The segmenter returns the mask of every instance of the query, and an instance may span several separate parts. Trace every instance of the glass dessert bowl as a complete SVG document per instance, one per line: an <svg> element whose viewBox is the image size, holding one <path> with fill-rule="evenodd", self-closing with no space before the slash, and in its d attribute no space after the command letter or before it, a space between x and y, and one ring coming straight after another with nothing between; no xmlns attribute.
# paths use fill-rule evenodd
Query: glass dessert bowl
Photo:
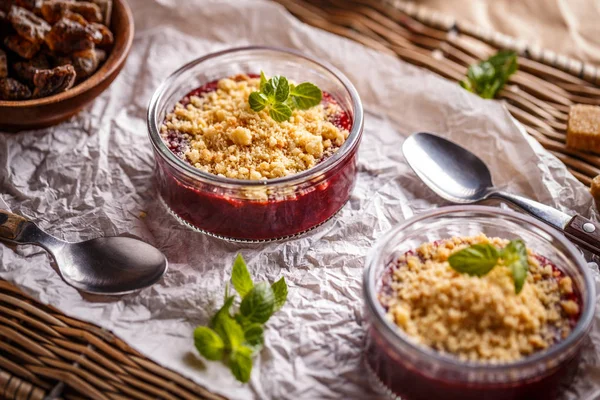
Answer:
<svg viewBox="0 0 600 400"><path fill-rule="evenodd" d="M347 201L354 187L357 173L357 153L363 130L363 110L358 94L350 82L334 67L320 63L294 51L264 47L245 47L214 53L190 62L175 72L159 87L150 101L147 124L155 155L156 179L161 198L172 214L185 224L210 235L234 241L261 241L281 239L303 233L323 223L335 215ZM214 98L224 91L244 90L248 85L257 85L260 71L287 77L290 81L315 83L322 91L322 100L318 107L323 109L336 108L327 121L320 121L344 132L345 139L323 152L323 144L319 143L318 156L310 156L309 166L284 175L274 167L260 175L258 165L256 170L240 163L236 170L237 160L256 150L253 146L263 145L267 148L264 131L260 142L256 132L251 132L253 141L243 135L253 128L247 122L224 137L230 141L222 149L232 148L235 153L202 153L207 149L205 143L194 142L194 135L182 134L177 127L186 125L177 119L192 110L196 114L207 108L199 99L203 101L214 93ZM281 126L294 130L293 124L304 121L295 114ZM285 147L280 145L279 153L292 157ZM212 164L200 165L205 154ZM229 118L221 114L214 114L224 121ZM332 142L323 141L326 149Z"/></svg>
<svg viewBox="0 0 600 400"><path fill-rule="evenodd" d="M573 378L583 343L591 326L595 304L595 293L593 279L580 252L558 232L538 221L518 213L491 207L467 206L463 207L447 207L419 215L390 231L368 255L364 281L366 334L365 361L375 384L393 398L405 400L453 399L470 400L549 400L557 397L561 386L566 384ZM491 245L498 249L497 257L514 260L504 253L509 241L523 241L527 247L528 274L517 295L517 275L511 276L510 262L500 261L484 275L466 275L456 270L452 256L462 250L475 244ZM511 319L515 319L515 332L510 331ZM502 282L510 284L502 289Z"/></svg>

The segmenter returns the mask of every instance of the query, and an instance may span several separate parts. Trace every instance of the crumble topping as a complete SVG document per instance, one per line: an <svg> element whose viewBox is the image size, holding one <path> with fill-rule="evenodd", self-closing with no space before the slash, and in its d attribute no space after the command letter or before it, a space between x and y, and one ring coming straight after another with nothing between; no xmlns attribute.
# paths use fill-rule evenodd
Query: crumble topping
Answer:
<svg viewBox="0 0 600 400"><path fill-rule="evenodd" d="M579 315L579 304L573 300L573 281L535 255L528 249L529 272L523 290L517 296L509 267L500 263L485 276L479 277L460 273L451 268L447 260L451 254L473 244L488 243L502 249L510 241L481 235L471 237L454 238L437 242L423 244L413 252L408 252L399 258L389 277L385 278L379 300L388 311L386 316L417 343L441 352L453 354L463 361L483 361L492 363L511 362L546 348L568 336L572 328L572 319Z"/></svg>
<svg viewBox="0 0 600 400"><path fill-rule="evenodd" d="M242 75L230 78L222 79L217 82L217 89L197 96L190 96L188 104L177 103L173 111L167 115L161 129L161 134L166 141L170 131L177 131L183 134L185 141L189 144L183 152L185 159L195 167L203 171L230 178L260 180L276 178L290 175L309 169L325 158L336 152L350 134L347 130L339 128L329 121L341 112L341 107L334 102L324 102L307 110L294 110L290 120L279 123L273 120L265 109L257 113L249 108L248 99L251 92L259 90L260 79Z"/></svg>

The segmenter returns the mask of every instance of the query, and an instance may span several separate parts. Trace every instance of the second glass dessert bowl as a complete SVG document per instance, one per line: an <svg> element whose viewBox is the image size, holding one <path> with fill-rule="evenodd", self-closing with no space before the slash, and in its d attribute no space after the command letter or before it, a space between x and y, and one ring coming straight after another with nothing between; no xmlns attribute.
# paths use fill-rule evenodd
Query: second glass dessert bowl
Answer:
<svg viewBox="0 0 600 400"><path fill-rule="evenodd" d="M147 123L155 157L157 183L162 200L173 214L185 224L210 235L234 241L262 241L282 239L303 233L323 223L335 215L347 201L355 185L357 170L357 153L363 130L363 109L356 90L344 75L332 66L318 62L295 51L264 47L245 47L214 53L193 61L176 71L159 87L150 101ZM323 159L313 167L295 174L266 180L246 180L229 178L202 171L174 153L161 137L160 128L166 116L180 100L193 91L221 79L243 74L257 74L261 71L284 76L297 82L310 81L322 89L323 93L336 101L350 121L349 136L336 152Z"/></svg>
<svg viewBox="0 0 600 400"><path fill-rule="evenodd" d="M434 399L457 400L549 400L557 398L561 386L569 382L575 373L584 342L593 320L595 304L595 288L593 278L580 252L556 230L532 218L512 211L480 206L443 207L414 217L391 231L373 248L368 257L363 286L365 296L367 337L365 359L373 379L390 397L405 400L427 400ZM578 304L577 317L568 335L546 348L512 361L493 362L465 360L418 343L396 324L380 300L387 295L391 273L396 274L394 290L407 290L398 280L395 268L408 268L397 262L405 257L423 257L415 249L424 244L433 250L452 237L455 244L464 239L475 237L481 233L490 238L521 239L534 254L529 256L538 259L546 269L551 266L548 277L569 277L572 284L572 293ZM442 308L443 315L456 314L456 309ZM435 276L456 276L438 269ZM408 274L416 273L416 264L409 264ZM420 283L419 288L430 283L427 277ZM465 292L467 297L474 293L474 286ZM430 292L442 299L444 295L438 291ZM426 318L430 315L416 315L417 319ZM541 277L536 276L531 277L536 283ZM403 297L407 292L393 292Z"/></svg>

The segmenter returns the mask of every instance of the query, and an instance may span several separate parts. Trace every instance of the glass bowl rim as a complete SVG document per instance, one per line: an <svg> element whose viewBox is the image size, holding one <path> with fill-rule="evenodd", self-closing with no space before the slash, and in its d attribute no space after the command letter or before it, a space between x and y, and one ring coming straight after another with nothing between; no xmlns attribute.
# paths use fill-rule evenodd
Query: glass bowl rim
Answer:
<svg viewBox="0 0 600 400"><path fill-rule="evenodd" d="M303 183L323 175L344 161L347 157L359 143L363 131L364 119L362 103L356 89L346 76L338 69L327 62L318 61L311 57L299 51L280 47L266 46L245 46L232 48L210 53L187 63L178 69L165 79L155 91L149 103L147 114L147 126L150 140L157 153L173 167L193 179L216 185L233 189L239 188L258 187L271 188ZM338 151L322 162L313 167L295 174L278 178L265 180L248 180L223 177L199 170L175 155L166 145L160 136L159 129L156 123L158 111L158 105L166 91L178 77L205 61L233 53L264 50L292 55L310 62L324 69L340 82L350 97L354 112L351 129L347 139Z"/></svg>
<svg viewBox="0 0 600 400"><path fill-rule="evenodd" d="M462 361L453 356L442 354L432 349L421 346L406 338L398 332L399 328L387 319L381 305L377 299L377 292L375 274L375 268L378 263L367 264L363 277L363 291L365 302L370 314L383 329L382 336L397 350L399 346L407 346L421 357L425 357L438 363L444 367L459 368L466 373L479 371L494 372L505 372L517 368L528 368L535 367L560 355L564 350L569 348L583 338L586 334L593 321L595 306L595 286L594 279L581 252L556 229L542 222L527 215L511 210L507 210L496 207L473 205L467 206L450 206L442 207L415 215L392 229L379 239L367 257L367 262L378 256L385 245L402 230L415 223L426 219L443 215L458 213L486 213L492 216L500 215L510 217L535 226L562 244L570 254L583 277L586 293L585 298L586 302L576 326L567 338L552 346L547 350L538 352L517 361L500 364L489 364L478 362Z"/></svg>

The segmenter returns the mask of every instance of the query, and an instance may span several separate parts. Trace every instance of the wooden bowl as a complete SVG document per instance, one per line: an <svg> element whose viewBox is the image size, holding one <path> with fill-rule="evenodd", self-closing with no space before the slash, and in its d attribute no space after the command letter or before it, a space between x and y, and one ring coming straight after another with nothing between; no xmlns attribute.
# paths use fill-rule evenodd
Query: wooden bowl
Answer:
<svg viewBox="0 0 600 400"><path fill-rule="evenodd" d="M98 96L110 85L120 72L124 65L132 44L134 33L134 23L131 10L125 0L113 0L113 7L111 19L111 27L114 37L114 43L106 61L101 66L91 77L65 92L43 98L23 101L0 101L0 130L9 131L15 131L45 127L57 124L74 115Z"/></svg>

